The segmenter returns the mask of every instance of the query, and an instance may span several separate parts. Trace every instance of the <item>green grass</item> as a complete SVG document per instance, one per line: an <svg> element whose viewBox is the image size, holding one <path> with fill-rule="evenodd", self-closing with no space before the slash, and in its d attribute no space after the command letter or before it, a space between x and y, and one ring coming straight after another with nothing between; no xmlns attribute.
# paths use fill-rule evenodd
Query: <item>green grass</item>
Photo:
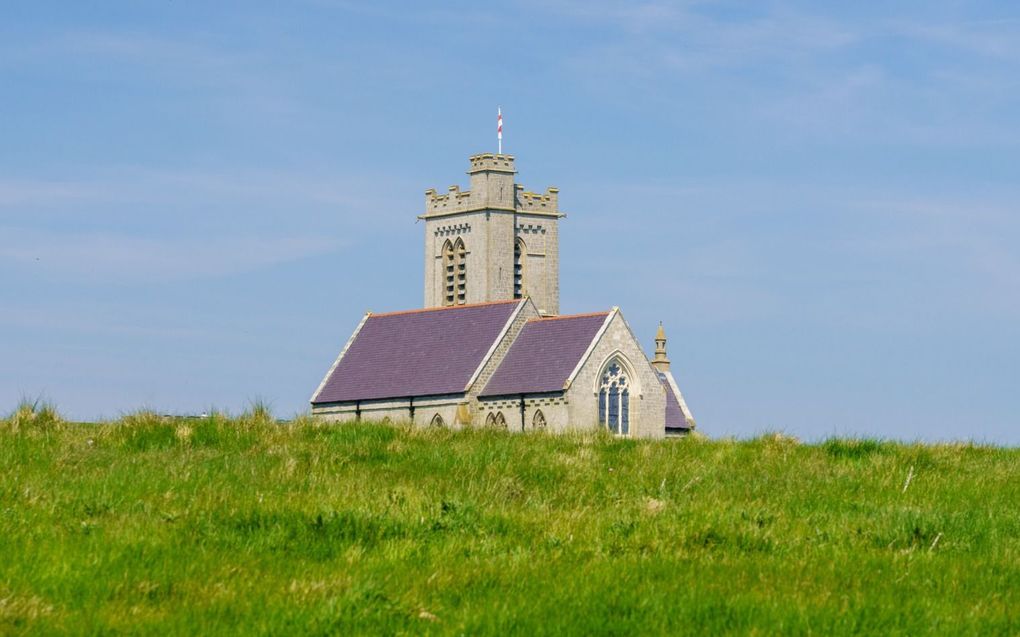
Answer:
<svg viewBox="0 0 1020 637"><path fill-rule="evenodd" d="M1020 450L968 445L908 445L868 440L832 440L814 446L776 435L743 442L696 439L645 442L590 435L552 436L362 425L320 426L304 418L281 426L257 406L239 418L169 419L144 412L99 425L64 423L53 409L27 408L0 423L0 634L496 634L735 634L1016 635L1020 628Z"/></svg>

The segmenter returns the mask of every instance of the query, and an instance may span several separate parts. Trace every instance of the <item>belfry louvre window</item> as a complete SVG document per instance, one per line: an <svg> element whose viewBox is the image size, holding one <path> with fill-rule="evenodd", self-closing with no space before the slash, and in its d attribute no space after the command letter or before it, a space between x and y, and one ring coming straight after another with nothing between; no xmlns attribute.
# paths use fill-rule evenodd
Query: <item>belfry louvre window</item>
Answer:
<svg viewBox="0 0 1020 637"><path fill-rule="evenodd" d="M601 376L601 384L598 396L598 413L600 425L607 427L614 434L629 435L629 383L625 371L615 358L610 360L604 369Z"/></svg>
<svg viewBox="0 0 1020 637"><path fill-rule="evenodd" d="M449 306L454 305L455 295L455 279L456 275L455 270L455 255L453 246L448 239L444 244L442 252L443 266L443 273L445 285L444 305Z"/></svg>
<svg viewBox="0 0 1020 637"><path fill-rule="evenodd" d="M456 304L466 304L466 289L467 275L466 250L462 239L458 238L453 247L454 253L454 259L456 266Z"/></svg>
<svg viewBox="0 0 1020 637"><path fill-rule="evenodd" d="M524 286L524 261L526 250L523 241L519 238L515 241L514 252L514 298L518 299L523 297L525 293Z"/></svg>

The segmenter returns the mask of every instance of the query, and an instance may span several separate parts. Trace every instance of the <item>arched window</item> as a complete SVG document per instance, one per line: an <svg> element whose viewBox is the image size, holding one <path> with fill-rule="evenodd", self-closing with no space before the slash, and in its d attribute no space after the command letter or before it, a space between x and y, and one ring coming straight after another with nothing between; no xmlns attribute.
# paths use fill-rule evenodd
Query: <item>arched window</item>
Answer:
<svg viewBox="0 0 1020 637"><path fill-rule="evenodd" d="M501 411L496 414L494 421L494 426L501 429L507 429L507 424L505 418Z"/></svg>
<svg viewBox="0 0 1020 637"><path fill-rule="evenodd" d="M448 239L444 244L442 251L443 264L444 268L445 286L444 305L449 306L454 305L455 297L455 282L456 276L455 269L456 265L455 260L455 254L453 245Z"/></svg>
<svg viewBox="0 0 1020 637"><path fill-rule="evenodd" d="M534 429L546 429L546 420L541 410L537 410L534 415L532 424Z"/></svg>
<svg viewBox="0 0 1020 637"><path fill-rule="evenodd" d="M466 262L466 251L464 243L462 239L458 238L453 246L454 258L456 265L456 304L466 304L466 283L467 279Z"/></svg>
<svg viewBox="0 0 1020 637"><path fill-rule="evenodd" d="M491 427L495 426L495 414L490 411L486 417L485 424L487 427Z"/></svg>
<svg viewBox="0 0 1020 637"><path fill-rule="evenodd" d="M445 422L443 418L442 418L440 414L436 413L432 419L430 424L434 427L445 427Z"/></svg>
<svg viewBox="0 0 1020 637"><path fill-rule="evenodd" d="M514 251L514 299L523 298L526 292L524 282L524 263L526 252L526 247L522 239L517 238L515 242Z"/></svg>
<svg viewBox="0 0 1020 637"><path fill-rule="evenodd" d="M627 373L618 360L614 357L608 362L601 375L601 383L598 395L598 415L600 425L605 426L614 434L629 435L629 405L630 385Z"/></svg>

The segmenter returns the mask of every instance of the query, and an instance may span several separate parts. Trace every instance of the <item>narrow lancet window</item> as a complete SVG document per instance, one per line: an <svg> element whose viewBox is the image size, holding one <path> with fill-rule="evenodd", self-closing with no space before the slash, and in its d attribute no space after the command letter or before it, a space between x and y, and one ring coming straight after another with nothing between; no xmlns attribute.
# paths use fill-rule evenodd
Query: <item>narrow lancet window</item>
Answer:
<svg viewBox="0 0 1020 637"><path fill-rule="evenodd" d="M453 246L448 239L444 245L442 250L443 264L443 271L445 290L443 305L448 306L454 305L455 297L455 280L456 276L455 269L455 255Z"/></svg>
<svg viewBox="0 0 1020 637"><path fill-rule="evenodd" d="M541 410L537 410L533 417L533 428L537 430L546 429L546 420Z"/></svg>
<svg viewBox="0 0 1020 637"><path fill-rule="evenodd" d="M459 237L454 245L454 258L456 265L456 304L466 304L466 299L467 266L466 259L466 251L464 243Z"/></svg>
<svg viewBox="0 0 1020 637"><path fill-rule="evenodd" d="M518 238L515 242L514 251L514 299L522 298L525 294L524 279L524 260L526 253L526 249L522 240Z"/></svg>

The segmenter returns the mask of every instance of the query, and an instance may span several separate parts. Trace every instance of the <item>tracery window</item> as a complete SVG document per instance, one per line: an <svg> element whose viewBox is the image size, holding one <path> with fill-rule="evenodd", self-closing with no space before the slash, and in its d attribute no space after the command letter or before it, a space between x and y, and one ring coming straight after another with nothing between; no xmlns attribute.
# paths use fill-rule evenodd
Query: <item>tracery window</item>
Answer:
<svg viewBox="0 0 1020 637"><path fill-rule="evenodd" d="M534 415L532 424L534 429L546 429L546 420L541 410L537 410Z"/></svg>
<svg viewBox="0 0 1020 637"><path fill-rule="evenodd" d="M495 415L493 412L489 412L486 417L485 424L487 427L491 427L495 426Z"/></svg>
<svg viewBox="0 0 1020 637"><path fill-rule="evenodd" d="M496 414L494 421L494 426L501 429L507 429L507 424L505 418L501 411Z"/></svg>
<svg viewBox="0 0 1020 637"><path fill-rule="evenodd" d="M442 418L440 414L436 413L432 419L430 424L434 427L445 427L445 422L443 418Z"/></svg>
<svg viewBox="0 0 1020 637"><path fill-rule="evenodd" d="M629 435L629 381L627 373L615 357L608 362L601 375L601 383L598 395L598 415L600 425L607 427L614 434Z"/></svg>
<svg viewBox="0 0 1020 637"><path fill-rule="evenodd" d="M523 297L525 293L524 282L524 260L526 253L526 246L519 237L515 242L514 251L514 298L518 299Z"/></svg>

